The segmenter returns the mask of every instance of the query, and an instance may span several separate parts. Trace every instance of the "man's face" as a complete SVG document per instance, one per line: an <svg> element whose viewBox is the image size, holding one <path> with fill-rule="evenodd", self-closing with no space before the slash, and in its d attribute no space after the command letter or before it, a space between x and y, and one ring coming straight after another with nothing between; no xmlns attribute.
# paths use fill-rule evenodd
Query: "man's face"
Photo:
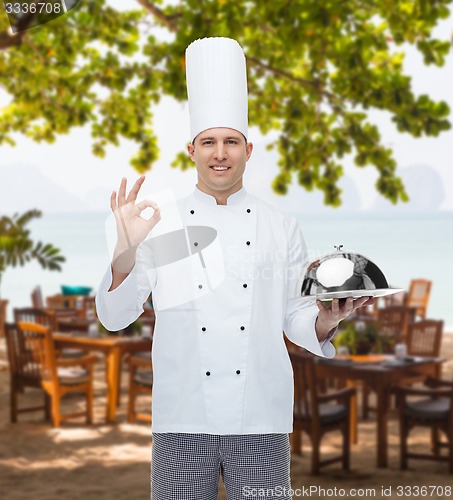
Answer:
<svg viewBox="0 0 453 500"><path fill-rule="evenodd" d="M195 163L198 174L198 188L207 194L228 196L242 187L242 179L246 163L250 158L253 147L252 143L246 143L244 136L236 130L228 128L211 128L202 132L195 138L194 145L188 144L188 150L190 157Z"/></svg>

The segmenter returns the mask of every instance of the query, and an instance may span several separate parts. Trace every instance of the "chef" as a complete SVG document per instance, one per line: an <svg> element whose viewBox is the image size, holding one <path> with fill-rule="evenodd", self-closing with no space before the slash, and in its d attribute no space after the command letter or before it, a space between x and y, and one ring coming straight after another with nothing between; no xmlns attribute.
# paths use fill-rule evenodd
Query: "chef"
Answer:
<svg viewBox="0 0 453 500"><path fill-rule="evenodd" d="M149 238L165 221L165 214L151 199L135 204L145 177L139 177L127 196L125 178L117 194L112 192L111 205L117 224L117 243L112 261L99 287L96 302L99 319L108 330L121 330L140 316L151 291L156 317L152 352L153 368L152 433L151 496L152 500L216 500L219 475L223 478L229 500L247 498L251 488L259 488L273 497L272 491L288 491L290 487L290 451L288 434L292 431L293 399L293 374L283 335L318 356L333 357L336 351L330 341L340 321L358 307L367 303L367 299L349 300L341 307L336 299L331 308L299 299L302 279L308 264L305 244L298 221L248 193L243 186L243 174L254 147L248 140L246 63L242 49L236 41L228 38L204 38L192 42L186 50L186 72L190 115L191 141L187 150L196 167L198 180L193 193L177 203L185 239L170 233ZM149 220L139 215L150 206L155 213ZM207 230L211 236L202 242ZM162 261L167 251L171 258Z"/></svg>

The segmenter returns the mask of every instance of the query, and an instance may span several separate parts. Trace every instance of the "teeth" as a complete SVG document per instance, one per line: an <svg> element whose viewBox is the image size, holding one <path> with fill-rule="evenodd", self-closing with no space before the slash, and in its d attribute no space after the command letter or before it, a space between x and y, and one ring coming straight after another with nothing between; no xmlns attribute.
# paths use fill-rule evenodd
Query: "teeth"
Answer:
<svg viewBox="0 0 453 500"><path fill-rule="evenodd" d="M212 167L214 170L223 171L223 170L227 170L228 167Z"/></svg>

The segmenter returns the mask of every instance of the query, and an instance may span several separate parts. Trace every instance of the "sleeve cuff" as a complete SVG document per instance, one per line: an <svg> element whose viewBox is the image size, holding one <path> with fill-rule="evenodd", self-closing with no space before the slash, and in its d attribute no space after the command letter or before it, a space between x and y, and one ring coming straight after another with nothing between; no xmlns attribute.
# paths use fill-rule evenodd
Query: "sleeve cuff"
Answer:
<svg viewBox="0 0 453 500"><path fill-rule="evenodd" d="M137 300L137 291L138 287L137 278L137 274L134 267L130 273L120 285L112 291L108 291L112 282L112 270L110 264L97 290L95 301L98 317L105 328L110 331L117 331L126 327L142 313L143 309Z"/></svg>

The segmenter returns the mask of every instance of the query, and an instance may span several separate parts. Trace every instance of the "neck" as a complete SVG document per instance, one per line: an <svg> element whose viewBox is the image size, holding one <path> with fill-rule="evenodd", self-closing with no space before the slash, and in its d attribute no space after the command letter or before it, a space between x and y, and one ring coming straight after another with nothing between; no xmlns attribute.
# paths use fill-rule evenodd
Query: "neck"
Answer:
<svg viewBox="0 0 453 500"><path fill-rule="evenodd" d="M239 191L242 187L242 182L238 183L227 190L223 191L212 190L207 186L199 180L196 186L201 191L209 195L214 197L218 205L227 205L227 199L233 194Z"/></svg>

